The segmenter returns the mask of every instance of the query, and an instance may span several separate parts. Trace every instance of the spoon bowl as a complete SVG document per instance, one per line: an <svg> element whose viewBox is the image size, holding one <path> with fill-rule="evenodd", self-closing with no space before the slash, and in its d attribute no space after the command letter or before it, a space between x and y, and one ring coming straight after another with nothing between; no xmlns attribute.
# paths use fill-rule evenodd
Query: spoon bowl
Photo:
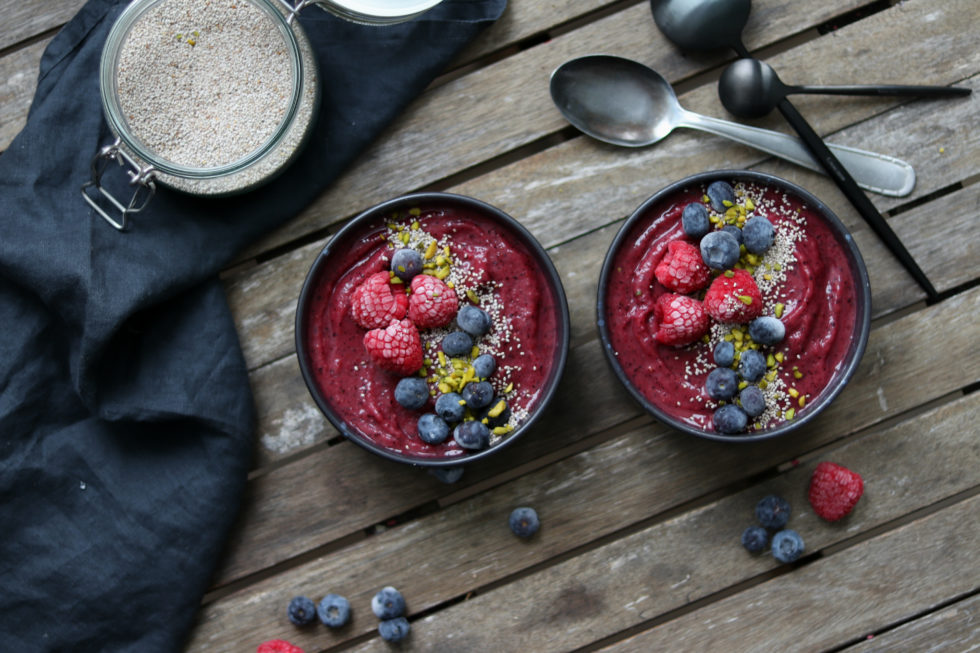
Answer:
<svg viewBox="0 0 980 653"><path fill-rule="evenodd" d="M751 8L751 0L650 0L654 19L658 27L667 38L684 50L709 50L727 46L738 48L741 44L741 33L748 19Z"/></svg>
<svg viewBox="0 0 980 653"><path fill-rule="evenodd" d="M759 118L769 114L789 94L802 94L887 96L948 97L968 95L972 92L970 88L958 87L906 85L856 85L810 86L786 85L778 76L771 66L755 58L740 58L725 68L719 80L718 91L721 102L732 115L745 119Z"/></svg>

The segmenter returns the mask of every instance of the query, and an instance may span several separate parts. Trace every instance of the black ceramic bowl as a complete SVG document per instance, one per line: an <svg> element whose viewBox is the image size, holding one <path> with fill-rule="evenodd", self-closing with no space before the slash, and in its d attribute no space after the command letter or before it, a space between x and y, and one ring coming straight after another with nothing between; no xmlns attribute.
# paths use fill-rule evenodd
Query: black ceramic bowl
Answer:
<svg viewBox="0 0 980 653"><path fill-rule="evenodd" d="M871 293L865 264L849 232L828 207L801 187L765 173L735 170L720 170L687 177L661 190L638 207L618 233L607 253L599 280L597 314L600 337L609 363L627 390L655 418L685 433L710 439L731 442L757 441L784 435L810 422L837 397L854 373L866 348L870 325ZM718 402L712 402L704 390L705 377L714 366L712 347L730 328L713 320L707 338L679 348L661 344L651 337L658 325L652 307L657 297L667 291L652 273L668 242L680 238L697 246L698 240L685 235L680 223L681 210L690 202L706 202L705 191L710 183L721 180L759 197L759 204L747 212L765 214L776 223L777 241L752 272L758 278L766 315L775 312L775 303L782 303L788 336L781 344L759 349L766 356L782 351L783 361L772 365L773 381L766 379L768 414L742 432L730 435L714 429L712 414ZM703 301L704 289L690 293L692 298ZM803 405L793 392L803 394Z"/></svg>
<svg viewBox="0 0 980 653"><path fill-rule="evenodd" d="M517 440L531 428L554 395L565 365L569 340L569 311L560 278L544 249L522 225L499 209L473 198L443 193L419 193L392 199L367 210L349 222L331 239L315 259L304 283L297 307L295 335L300 368L310 393L325 416L345 437L374 453L394 461L433 467L449 467L481 460ZM448 369L438 358L439 330L419 329L424 343L428 342L424 372L434 396L421 410L408 411L395 403L392 393L400 376L381 371L367 355L362 339L367 330L356 325L349 313L351 291L369 274L388 269L387 257L396 249L413 246L435 266L449 245L450 253L442 262L462 306L469 301L466 289L481 297L482 307L496 317L490 333L475 340L481 352L492 351L497 355L498 369L489 379L498 395L509 401L511 432L495 434L489 447L475 450L455 446L451 432L446 445L428 446L419 439L415 422L423 413L432 412L435 396L446 390L439 388L440 370Z"/></svg>

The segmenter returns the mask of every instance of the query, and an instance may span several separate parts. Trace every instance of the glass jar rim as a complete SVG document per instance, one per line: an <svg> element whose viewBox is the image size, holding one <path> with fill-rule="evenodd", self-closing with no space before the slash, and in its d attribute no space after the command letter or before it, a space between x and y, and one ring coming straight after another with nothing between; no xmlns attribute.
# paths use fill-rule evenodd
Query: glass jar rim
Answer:
<svg viewBox="0 0 980 653"><path fill-rule="evenodd" d="M276 129L262 145L240 159L218 166L204 168L181 165L165 159L145 146L131 131L125 119L118 95L117 74L120 54L132 28L149 9L170 0L136 0L125 8L111 28L102 52L100 63L100 91L106 121L125 146L138 158L162 173L190 179L209 179L233 173L248 167L266 155L282 138L294 120L301 102L305 72L299 45L291 22L275 3L270 0L243 0L262 11L271 18L282 35L288 52L293 74L292 92L285 114Z"/></svg>

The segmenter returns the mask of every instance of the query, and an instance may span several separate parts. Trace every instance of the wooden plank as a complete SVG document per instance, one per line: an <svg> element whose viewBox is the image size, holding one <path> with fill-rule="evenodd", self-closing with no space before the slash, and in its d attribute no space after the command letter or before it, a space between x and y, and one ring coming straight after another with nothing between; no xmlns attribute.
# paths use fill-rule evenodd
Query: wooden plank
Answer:
<svg viewBox="0 0 980 653"><path fill-rule="evenodd" d="M249 644L262 635L284 636L304 646L324 647L374 629L376 621L366 608L372 592L384 584L395 584L405 593L411 613L418 613L496 581L693 498L715 484L716 474L726 478L749 474L756 457L776 459L772 448L722 448L692 439L650 435L644 428L439 512L358 543L335 555L327 555L206 606L192 637L190 650ZM777 567L771 556L750 557L737 543L742 529L751 521L752 507L761 495L777 491L794 503L792 525L804 533L813 552L975 485L974 467L980 455L966 426L980 403L980 397L973 396L863 438L825 455L861 471L867 483L868 495L846 522L831 526L814 517L803 498L812 461L784 475L640 530L545 570L435 613L416 625L411 645L418 650L568 650ZM354 607L354 621L344 633L302 632L289 626L280 608L295 593L345 592ZM506 514L517 504L534 504L544 522L538 538L528 543L519 542L506 530ZM565 595L573 607L592 598L591 609L561 616ZM931 459L926 469L919 470L922 455ZM912 472L920 482L913 486L905 481Z"/></svg>
<svg viewBox="0 0 980 653"><path fill-rule="evenodd" d="M974 497L835 555L817 561L805 567L609 647L604 651L664 650L666 646L692 650L711 650L735 642L745 642L753 651L804 648L812 651L829 649L939 605L951 595L975 591L980 585L980 558L976 542L980 512L980 497ZM914 561L916 573L906 573L898 561ZM908 472L916 474L920 466L915 466Z"/></svg>
<svg viewBox="0 0 980 653"><path fill-rule="evenodd" d="M50 40L46 39L0 58L0 122L0 151L4 150L24 126L37 81L39 59Z"/></svg>
<svg viewBox="0 0 980 653"><path fill-rule="evenodd" d="M59 27L66 22L81 8L85 0L59 0L55 3L48 0L9 0L0 5L0 25L5 26L0 33L0 50L4 49L48 31Z"/></svg>
<svg viewBox="0 0 980 653"><path fill-rule="evenodd" d="M249 574L431 501L447 490L419 471L384 461L345 441L264 474L250 484L249 496L216 580L219 585ZM787 440L798 451L828 442L980 381L980 352L972 345L977 331L972 319L980 307L980 289L975 289L873 330L867 351L851 383L806 434ZM497 475L643 414L611 374L596 341L571 351L569 367L553 405L531 434L467 474L467 483ZM760 458L747 467L735 466L742 472L749 469L760 471L768 465ZM654 434L672 433L660 426L650 430ZM785 451L783 461L794 455ZM714 447L713 456L724 450ZM928 330L930 338L920 337Z"/></svg>
<svg viewBox="0 0 980 653"><path fill-rule="evenodd" d="M946 608L923 616L884 633L868 636L865 641L844 649L848 653L866 653L877 652L900 653L921 653L929 651L970 651L980 649L980 595L975 595L957 602Z"/></svg>
<svg viewBox="0 0 980 653"><path fill-rule="evenodd" d="M447 174L473 166L567 126L548 96L547 80L552 70L567 59L587 53L602 52L632 57L652 66L671 81L686 77L718 63L721 57L682 58L655 27L647 3L641 3L426 92L313 205L294 220L259 243L248 253L254 253L286 243L305 233L353 215L359 210L385 199L433 184ZM769 44L819 23L823 16L837 15L844 7L856 6L855 2L827 2L817 7L796 5L792 12L782 3L774 1L753 6L753 24L766 26L758 32L758 38ZM948 44L948 51L956 51L956 42Z"/></svg>

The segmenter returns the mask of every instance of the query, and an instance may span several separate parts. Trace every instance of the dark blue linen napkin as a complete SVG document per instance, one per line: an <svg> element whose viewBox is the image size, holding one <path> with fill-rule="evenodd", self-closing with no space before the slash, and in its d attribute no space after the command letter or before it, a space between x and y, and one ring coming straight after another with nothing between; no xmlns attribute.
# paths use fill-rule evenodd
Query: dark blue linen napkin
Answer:
<svg viewBox="0 0 980 653"><path fill-rule="evenodd" d="M87 207L79 193L96 150L113 139L102 117L98 80L99 58L106 35L125 3L118 0L90 0L46 49L27 125L0 158L0 351L0 639L0 649L14 651L173 651L181 648L238 509L253 448L254 415L247 374L218 273L246 244L292 217L312 201L451 60L478 32L501 15L507 0L450 0L412 22L388 27L356 26L309 7L300 19L319 59L322 107L310 141L291 168L266 186L233 198L202 199L161 188L127 233L117 232Z"/></svg>

